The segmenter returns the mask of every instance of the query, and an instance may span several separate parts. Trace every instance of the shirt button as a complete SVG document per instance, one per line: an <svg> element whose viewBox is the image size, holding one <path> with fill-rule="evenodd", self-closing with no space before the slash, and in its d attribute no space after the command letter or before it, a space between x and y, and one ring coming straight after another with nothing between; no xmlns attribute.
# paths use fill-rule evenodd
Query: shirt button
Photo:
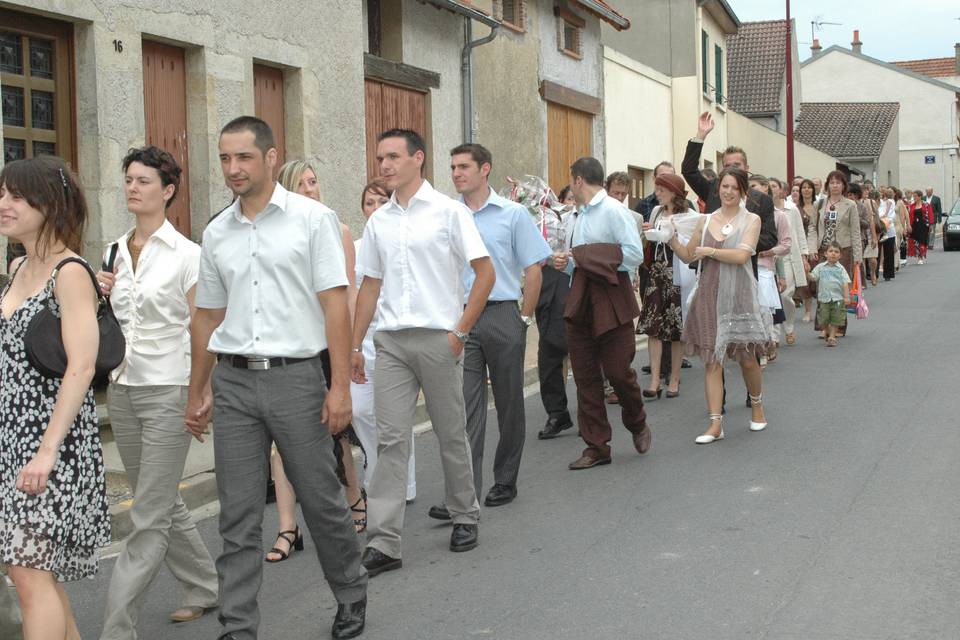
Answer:
<svg viewBox="0 0 960 640"><path fill-rule="evenodd" d="M259 314L259 309L255 309L254 312L255 314Z"/></svg>
<svg viewBox="0 0 960 640"><path fill-rule="evenodd" d="M251 257L256 257L257 255L256 251L255 253L254 251L251 255L253 256Z"/></svg>
<svg viewBox="0 0 960 640"><path fill-rule="evenodd" d="M259 341L260 339L260 337L255 337L255 341Z"/></svg>
<svg viewBox="0 0 960 640"><path fill-rule="evenodd" d="M254 286L258 285L258 281L253 281L253 285L256 285Z"/></svg>
<svg viewBox="0 0 960 640"><path fill-rule="evenodd" d="M257 226L256 225L252 225L252 229L255 230L257 230Z"/></svg>

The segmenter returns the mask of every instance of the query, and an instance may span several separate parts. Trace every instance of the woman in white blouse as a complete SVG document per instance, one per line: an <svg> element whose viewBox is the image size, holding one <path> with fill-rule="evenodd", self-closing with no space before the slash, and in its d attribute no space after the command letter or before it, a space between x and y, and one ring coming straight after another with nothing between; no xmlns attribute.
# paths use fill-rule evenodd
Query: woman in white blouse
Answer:
<svg viewBox="0 0 960 640"><path fill-rule="evenodd" d="M181 498L179 488L191 438L182 425L190 371L190 326L201 248L178 232L164 214L177 195L182 170L167 151L151 146L131 150L124 159L126 204L135 219L135 226L107 249L107 263L113 257L112 270L99 272L98 278L122 327L127 345L126 359L111 375L107 398L112 431L134 495L131 516L134 529L116 563L108 592L102 640L134 637L139 604L163 562L181 584L182 606L169 616L176 622L192 621L217 604L218 584L214 563Z"/></svg>

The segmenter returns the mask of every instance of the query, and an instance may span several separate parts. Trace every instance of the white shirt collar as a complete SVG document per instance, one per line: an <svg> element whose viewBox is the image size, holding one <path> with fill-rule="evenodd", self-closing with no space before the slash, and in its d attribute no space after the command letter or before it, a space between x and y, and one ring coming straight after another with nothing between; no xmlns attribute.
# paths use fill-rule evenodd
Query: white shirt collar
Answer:
<svg viewBox="0 0 960 640"><path fill-rule="evenodd" d="M416 201L430 202L434 197L436 192L428 180L424 179L418 190L410 199L406 208L408 208ZM391 209L394 209L401 212L405 210L399 203L397 199L398 190L394 190L385 206Z"/></svg>
<svg viewBox="0 0 960 640"><path fill-rule="evenodd" d="M285 211L287 199L288 191L278 183L274 183L274 189L267 205L261 213L265 212L271 208L271 205L276 207L281 211ZM245 221L250 222L244 216L242 211L240 198L236 198L228 209L237 221L243 222Z"/></svg>
<svg viewBox="0 0 960 640"><path fill-rule="evenodd" d="M150 237L155 238L163 242L171 248L175 250L177 241L180 235L171 222L166 218L163 223ZM127 242L131 236L135 231L135 227L126 232L124 238Z"/></svg>

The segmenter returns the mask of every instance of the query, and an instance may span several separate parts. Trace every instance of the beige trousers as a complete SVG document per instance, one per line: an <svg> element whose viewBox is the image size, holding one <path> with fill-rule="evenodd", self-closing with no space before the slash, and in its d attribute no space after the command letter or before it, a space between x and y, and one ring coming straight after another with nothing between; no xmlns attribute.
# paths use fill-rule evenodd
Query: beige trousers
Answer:
<svg viewBox="0 0 960 640"><path fill-rule="evenodd" d="M401 558L401 543L409 458L418 393L422 390L434 432L438 439L445 484L445 502L454 523L476 524L481 510L475 492L470 448L467 440L463 382L463 356L455 358L451 352L446 331L430 329L405 329L394 331L378 331L373 338L376 347L375 408L379 431L378 462L368 489L368 545L393 558Z"/></svg>
<svg viewBox="0 0 960 640"><path fill-rule="evenodd" d="M151 583L164 563L181 584L183 606L213 607L218 601L218 580L213 561L178 491L191 439L184 430L183 418L188 388L179 386L158 386L140 387L112 384L108 390L108 406L112 429L134 496L130 514L135 529L127 540L114 568L108 592L102 640L131 640L136 638L136 625L140 605Z"/></svg>

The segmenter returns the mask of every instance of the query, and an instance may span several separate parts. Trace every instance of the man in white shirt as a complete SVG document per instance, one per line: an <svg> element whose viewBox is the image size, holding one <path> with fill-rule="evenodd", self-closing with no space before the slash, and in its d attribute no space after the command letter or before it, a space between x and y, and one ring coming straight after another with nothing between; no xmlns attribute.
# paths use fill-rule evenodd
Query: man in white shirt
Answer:
<svg viewBox="0 0 960 640"><path fill-rule="evenodd" d="M401 567L401 537L405 505L409 452L418 393L422 389L434 431L438 437L445 484L445 503L453 522L450 551L468 551L478 545L479 506L474 485L470 448L467 440L463 391L463 345L484 308L496 278L489 254L466 206L436 191L421 175L426 151L422 138L411 130L393 129L378 136L377 157L383 179L394 194L368 219L356 264L363 279L358 296L353 334L352 374L354 383L365 382L362 341L376 310L378 322L374 340L376 348L375 406L379 429L379 460L368 490L368 545L362 560L370 576ZM464 308L464 287L460 276L468 262L477 275Z"/></svg>
<svg viewBox="0 0 960 640"><path fill-rule="evenodd" d="M219 526L224 548L216 564L220 579L221 604L219 618L224 628L221 640L255 640L260 621L257 600L263 565L261 535L271 439L276 445L295 490L325 576L339 604L332 631L333 639L352 638L364 631L367 574L362 567L358 540L339 480L331 437L348 426L351 415L349 388L349 320L344 257L338 220L333 212L316 201L281 188L273 179L277 155L270 126L255 117L243 116L228 123L221 132L219 153L226 184L238 198L208 226L204 233L192 331L192 367L186 419L187 428L202 441L212 406L218 493L221 507ZM319 353L328 347L333 376L327 393ZM207 389L215 354L219 364L213 372L214 399Z"/></svg>

